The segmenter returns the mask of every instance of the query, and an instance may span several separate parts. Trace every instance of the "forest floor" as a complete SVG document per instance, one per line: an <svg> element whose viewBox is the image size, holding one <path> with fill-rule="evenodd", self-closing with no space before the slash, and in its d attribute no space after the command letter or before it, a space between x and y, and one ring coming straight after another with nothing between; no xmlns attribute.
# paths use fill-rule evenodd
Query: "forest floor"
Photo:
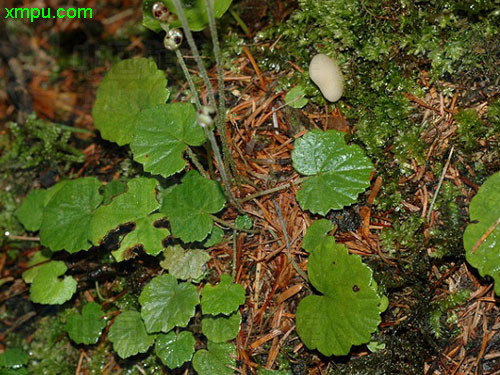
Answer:
<svg viewBox="0 0 500 375"><path fill-rule="evenodd" d="M250 27L246 36L231 18L228 35L238 34L244 44L229 43L223 53L228 64L225 79L229 99L228 130L232 154L244 182L235 193L246 200L242 208L252 216L258 228L272 228L279 236L239 234L237 238L210 249L210 267L218 274L230 271L233 247L237 250L236 281L245 287L247 295L241 334L235 339L240 373L251 373L258 365L298 374L500 374L500 305L491 280L482 277L466 262L463 247L441 258L431 256L438 248L433 241L434 231L455 225L459 226L445 235L461 237L468 219L467 207L481 185L470 176L475 176L475 157L487 158L492 148L497 147L498 134L476 143L469 158L453 149L458 127L455 116L461 108L474 109L481 122L486 120L491 102L499 96L498 82L488 85L451 82L439 86L424 70L418 79L423 95L404 94L418 123L433 124L418 133L423 145L424 162L409 158L405 175L373 174L370 188L359 198L359 204L327 216L336 226L335 238L374 269L376 281L385 287L390 303L375 337L386 347L373 353L365 346L355 347L348 357L328 358L305 348L295 330L294 314L299 300L311 289L287 259L284 230L291 241L290 250L302 269L306 269L307 253L301 249L302 237L316 216L302 210L296 200L293 181L300 177L291 166L292 142L312 128L340 130L356 141L356 126L342 108L311 102L300 110L284 106L286 90L277 90L277 82L307 69L292 62L278 72L264 69L265 48L280 48L280 37L254 45L256 31L287 19L297 5L279 0L271 10L257 0L236 3L241 14L252 9L266 9L242 19ZM120 360L104 348L94 349L69 344L55 322L63 309L32 304L28 299L28 287L21 278L30 256L41 247L15 223L14 212L27 192L34 188L51 186L62 178L93 175L104 181L143 173L126 149L102 140L93 126L91 112L97 88L107 70L121 58L150 55L169 73L173 59L161 49L161 38L143 30L141 16L139 0L125 0L102 5L98 0L86 0L85 6L95 9L94 19L0 23L7 33L0 43L0 145L4 155L17 144L50 145L59 150L65 141L59 132L54 138L14 131L9 121L22 123L32 111L41 119L60 124L62 130L71 132L70 144L85 155L78 163L67 149L49 160L38 160L28 167L23 164L32 161L29 146L17 164L4 158L1 166L0 229L18 235L20 240L3 239L0 260L0 348L19 343L40 357L40 374L68 374L119 373L147 373L147 366L140 367L143 357L134 362ZM185 84L178 72L168 75L169 85L180 87L170 98L182 101ZM382 198L405 190L393 207L383 207ZM43 350L51 334L62 353L51 354ZM430 207L439 179L444 181L441 201ZM498 160L486 160L483 176L499 170ZM113 281L109 280L100 285L103 296L112 296ZM286 186L274 194L252 197L254 193L279 186ZM149 264L139 259L140 267L132 275L141 283L141 273ZM226 209L223 220L235 219L238 212ZM93 300L91 287L81 293L81 298ZM287 228L281 224L275 202L280 206ZM455 223L453 214L439 210L452 210L460 217ZM211 77L216 81L216 70L210 69ZM203 42L207 36L201 32L198 41ZM390 154L394 144L382 150ZM400 167L386 164L387 170ZM411 185L411 196L405 189Z"/></svg>

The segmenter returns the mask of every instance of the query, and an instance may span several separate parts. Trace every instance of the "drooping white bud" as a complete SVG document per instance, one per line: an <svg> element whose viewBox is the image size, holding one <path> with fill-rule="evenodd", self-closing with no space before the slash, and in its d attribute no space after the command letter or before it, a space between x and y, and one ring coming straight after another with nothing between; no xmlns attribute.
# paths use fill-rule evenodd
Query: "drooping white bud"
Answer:
<svg viewBox="0 0 500 375"><path fill-rule="evenodd" d="M152 9L152 13L154 18L161 22L165 22L169 21L170 13L164 3L160 2L156 2L155 4L154 2Z"/></svg>
<svg viewBox="0 0 500 375"><path fill-rule="evenodd" d="M180 29L171 29L167 31L167 32L164 39L164 44L165 48L171 51L177 50L180 46L182 43L183 39L183 35Z"/></svg>
<svg viewBox="0 0 500 375"><path fill-rule="evenodd" d="M318 86L321 92L326 99L331 102L335 102L339 100L343 93L343 76L340 68L335 61L326 55L322 54L317 54L312 59L309 66L309 72L311 80Z"/></svg>
<svg viewBox="0 0 500 375"><path fill-rule="evenodd" d="M202 108L198 111L197 116L197 120L199 125L203 127L208 127L212 125L215 119L217 113L215 108L211 106L205 105L207 106L202 106Z"/></svg>

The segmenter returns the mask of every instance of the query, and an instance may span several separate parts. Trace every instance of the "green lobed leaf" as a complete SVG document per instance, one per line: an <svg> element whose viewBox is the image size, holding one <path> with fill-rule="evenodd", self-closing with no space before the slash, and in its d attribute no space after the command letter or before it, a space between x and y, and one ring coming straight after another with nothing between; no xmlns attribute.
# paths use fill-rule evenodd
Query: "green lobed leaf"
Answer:
<svg viewBox="0 0 500 375"><path fill-rule="evenodd" d="M202 127L198 125L196 112L192 104L184 103L174 103L170 104L161 104L142 111L138 116L133 140L130 146L135 160L143 165L145 171L167 177L183 170L186 165L183 155L188 146L201 146L206 140L205 134Z"/></svg>
<svg viewBox="0 0 500 375"><path fill-rule="evenodd" d="M184 11L191 31L202 31L208 24L208 17L204 0L182 0L181 2L185 4ZM153 17L152 12L152 5L159 0L143 0L143 26L153 31L158 32L162 30L160 22ZM233 0L214 0L213 5L214 16L219 19L227 10ZM175 7L171 0L161 0L167 7L170 12L177 14ZM181 25L177 19L169 24L172 28L180 27Z"/></svg>
<svg viewBox="0 0 500 375"><path fill-rule="evenodd" d="M310 295L300 301L296 313L297 332L303 341L309 349L316 349L326 356L335 355L339 356L348 354L352 345L359 345L370 341L371 333L375 331L380 321L380 298L377 293L376 286L372 278L372 270L361 262L361 257L357 255L349 255L347 248L341 245L325 241L325 245L315 247L309 258L308 271L310 282L323 295Z"/></svg>
<svg viewBox="0 0 500 375"><path fill-rule="evenodd" d="M302 108L308 103L308 99L306 98L305 97L305 93L303 87L299 85L291 89L285 96L285 103L289 106L296 109Z"/></svg>
<svg viewBox="0 0 500 375"><path fill-rule="evenodd" d="M142 305L141 314L148 332L168 332L173 328L177 326L182 327L186 327L190 319L194 316L195 308L199 303L198 292L193 284L184 282L178 283L172 275L165 274L153 278L144 288L139 297L139 303Z"/></svg>
<svg viewBox="0 0 500 375"><path fill-rule="evenodd" d="M127 187L127 183L125 181L121 180L112 180L105 185L104 184L102 196L103 194L103 200L102 204L106 205L110 203L114 197L126 191Z"/></svg>
<svg viewBox="0 0 500 375"><path fill-rule="evenodd" d="M155 105L165 103L169 95L166 78L164 72L157 69L156 63L152 59L141 58L124 60L113 66L103 79L98 89L92 113L95 127L100 130L102 138L123 145L132 142L137 117L142 111Z"/></svg>
<svg viewBox="0 0 500 375"><path fill-rule="evenodd" d="M464 233L463 241L466 252L466 259L473 267L477 268L482 276L489 275L495 280L495 293L500 296L500 172L497 172L488 178L483 184L471 201L469 210L471 223L467 227ZM473 253L472 251L480 240L482 240Z"/></svg>
<svg viewBox="0 0 500 375"><path fill-rule="evenodd" d="M198 280L205 272L205 265L211 258L209 254L205 251L197 249L184 250L180 245L173 245L164 250L163 254L165 259L159 263L161 267L169 271L169 273L177 279L187 280L189 279Z"/></svg>
<svg viewBox="0 0 500 375"><path fill-rule="evenodd" d="M17 348L8 348L2 353L0 353L0 368L18 368L23 366L27 364L29 357L27 353L21 349Z"/></svg>
<svg viewBox="0 0 500 375"><path fill-rule="evenodd" d="M94 302L86 304L83 308L81 314L75 313L68 316L66 326L66 330L71 340L78 344L84 344L88 345L97 343L102 331L107 324L103 318L104 313L100 305Z"/></svg>
<svg viewBox="0 0 500 375"><path fill-rule="evenodd" d="M224 206L225 202L225 198L220 186L217 182L205 178L195 171L190 171L182 178L182 183L171 188L164 192L162 205L160 211L166 215L170 222L172 230L172 234L185 242L202 241L212 230L213 224L213 220L210 214L218 213Z"/></svg>
<svg viewBox="0 0 500 375"><path fill-rule="evenodd" d="M164 228L157 228L154 223L164 218L163 214L156 213L143 218L135 219L135 226L132 232L126 234L121 241L119 249L112 252L113 255L117 261L120 261L132 257L131 250L136 247L141 246L147 254L155 256L159 254L164 249L163 245L163 241L170 233L168 229Z"/></svg>
<svg viewBox="0 0 500 375"><path fill-rule="evenodd" d="M232 370L229 366L235 367L236 363L235 359L236 353L234 346L230 343L214 343L208 340L207 345L207 350L198 350L193 357L193 367L199 375L233 375L234 370Z"/></svg>
<svg viewBox="0 0 500 375"><path fill-rule="evenodd" d="M217 343L228 341L234 339L238 335L240 328L242 318L240 313L241 312L237 311L228 316L221 315L217 316L204 316L202 320L202 331L205 336L211 341Z"/></svg>
<svg viewBox="0 0 500 375"><path fill-rule="evenodd" d="M35 231L39 230L41 225L43 212L45 205L46 190L31 190L24 200L22 204L16 212L16 215L18 219L25 228L30 231Z"/></svg>
<svg viewBox="0 0 500 375"><path fill-rule="evenodd" d="M235 221L235 224L236 228L241 229L251 229L253 224L252 219L247 215L238 215Z"/></svg>
<svg viewBox="0 0 500 375"><path fill-rule="evenodd" d="M113 200L107 205L103 205L97 209L92 218L90 225L90 240L97 246L109 232L126 223L134 223L135 227L132 231L124 235L120 243L120 248L112 253L118 262L128 258L131 256L130 250L137 246L142 246L147 254L158 255L163 249L162 240L169 235L168 229L155 227L154 223L162 218L165 215L157 214L149 215L154 211L159 208L160 205L156 198L156 192L157 180L146 178L135 178L128 182L126 191L113 198Z"/></svg>
<svg viewBox="0 0 500 375"><path fill-rule="evenodd" d="M68 181L55 193L47 204L44 210L40 231L41 244L50 248L52 251L65 250L72 253L82 250L86 250L90 248L89 235L90 221L95 210L102 201L102 197L99 193L99 189L101 185L98 180L92 177L87 177Z"/></svg>
<svg viewBox="0 0 500 375"><path fill-rule="evenodd" d="M188 331L183 331L178 334L174 332L171 332L167 334L158 334L155 345L155 352L165 366L171 369L177 368L181 366L186 362L190 361L193 355L196 341L194 338L192 333Z"/></svg>
<svg viewBox="0 0 500 375"><path fill-rule="evenodd" d="M324 246L326 242L330 246L334 245L335 241L332 236L328 236L328 232L330 232L334 227L333 223L326 219L322 219L314 221L308 228L307 232L303 239L302 248L309 252L311 252L320 247Z"/></svg>
<svg viewBox="0 0 500 375"><path fill-rule="evenodd" d="M48 189L39 189L30 191L16 212L16 216L26 229L30 231L35 231L39 230L42 223L43 214L45 207L52 197L56 193L65 185L67 181L62 181Z"/></svg>
<svg viewBox="0 0 500 375"><path fill-rule="evenodd" d="M203 244L204 247L207 248L214 246L222 242L223 240L224 235L224 231L220 228L214 225L213 224L213 228L209 235Z"/></svg>
<svg viewBox="0 0 500 375"><path fill-rule="evenodd" d="M203 314L209 314L216 315L221 314L228 315L237 310L237 308L245 302L245 292L243 287L239 284L233 283L231 276L223 273L220 278L220 282L215 286L208 284L204 287L201 293L202 298L201 303Z"/></svg>
<svg viewBox="0 0 500 375"><path fill-rule="evenodd" d="M154 342L154 335L149 335L146 330L143 322L140 313L135 311L125 311L116 317L113 324L109 330L108 338L113 344L113 348L118 355L122 358L126 358L141 353L145 353Z"/></svg>
<svg viewBox="0 0 500 375"><path fill-rule="evenodd" d="M29 284L31 283L38 272L40 267L36 265L50 260L50 254L45 254L44 251L36 251L27 263L27 267L30 268L23 272L22 277L25 282Z"/></svg>
<svg viewBox="0 0 500 375"><path fill-rule="evenodd" d="M370 182L369 178L373 168L372 164L360 147L356 145L345 145L343 133L333 130L325 131L313 130L296 140L292 154L293 166L301 175L312 176L302 183L302 188L297 194L297 200L303 209L324 215L331 209L341 209L345 206L356 202L358 195L368 187Z"/></svg>
<svg viewBox="0 0 500 375"><path fill-rule="evenodd" d="M30 297L33 302L45 304L62 304L70 299L76 291L77 283L72 276L67 276L60 280L59 277L66 273L67 268L63 261L52 261L37 267L38 271L32 281L30 288Z"/></svg>

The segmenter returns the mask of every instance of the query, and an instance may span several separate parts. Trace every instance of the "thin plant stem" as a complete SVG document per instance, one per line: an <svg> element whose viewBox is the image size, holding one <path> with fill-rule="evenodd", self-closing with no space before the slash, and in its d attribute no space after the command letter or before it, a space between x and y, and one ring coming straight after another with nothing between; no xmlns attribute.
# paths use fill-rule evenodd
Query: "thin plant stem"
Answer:
<svg viewBox="0 0 500 375"><path fill-rule="evenodd" d="M214 215L210 215L213 220L218 223L228 228L239 231L244 232L251 234L257 234L261 232L258 230L246 229L242 228L238 228L232 223L224 220Z"/></svg>
<svg viewBox="0 0 500 375"><path fill-rule="evenodd" d="M429 222L433 207L436 200L441 187L447 170L454 150L454 146L452 146L448 158L444 167L437 187L430 205L429 210L427 216L427 222Z"/></svg>
<svg viewBox="0 0 500 375"><path fill-rule="evenodd" d="M220 48L216 25L216 22L213 10L213 0L205 0L207 10L209 25L213 46L213 50L216 62L218 81L218 88L219 100L217 121L216 125L221 138L223 149L224 162L227 164L236 178L237 185L241 184L240 183L239 175L234 161L231 156L226 135L226 117L225 94L225 89L222 56Z"/></svg>
<svg viewBox="0 0 500 375"><path fill-rule="evenodd" d="M183 28L185 36L197 65L208 91L209 100L215 109L217 107L212 86L209 79L208 74L202 60L192 34L180 0L172 0L176 9L178 16ZM218 115L217 128L220 134L223 147L224 156L224 160L232 160L230 155L225 132L225 114L218 111ZM232 179L231 167L223 163L218 166L225 169L226 175ZM219 120L221 116L223 120Z"/></svg>
<svg viewBox="0 0 500 375"><path fill-rule="evenodd" d="M206 70L202 60L190 29L180 0L172 0L176 9L177 15L178 16L184 31L185 36L197 65L201 75L207 88L208 93L211 104L216 108L216 103L212 85L211 84Z"/></svg>
<svg viewBox="0 0 500 375"><path fill-rule="evenodd" d="M197 156L190 147L187 147L187 152L189 157L195 166L198 170L205 178L210 179L210 176L203 167L200 162Z"/></svg>
<svg viewBox="0 0 500 375"><path fill-rule="evenodd" d="M296 271L304 280L308 282L308 277L305 273L298 265L293 258L291 251L291 245L290 240L288 236L286 225L284 221L282 213L280 208L277 202L273 200L273 203L277 212L279 221L282 228L283 235L284 235L287 252L287 256L290 262Z"/></svg>
<svg viewBox="0 0 500 375"><path fill-rule="evenodd" d="M237 253L237 230L235 229L233 229L233 257L232 272L232 276L233 280L235 280L236 274Z"/></svg>
<svg viewBox="0 0 500 375"><path fill-rule="evenodd" d="M248 27L237 13L231 8L229 10L230 13L236 21L243 31L247 36L250 36L250 32L248 28Z"/></svg>
<svg viewBox="0 0 500 375"><path fill-rule="evenodd" d="M201 105L198 93L195 86L194 82L183 57L182 54L179 49L176 49L175 52L179 63L181 67L185 77L188 82L190 89L194 95L195 103L197 110L200 111L201 109Z"/></svg>
<svg viewBox="0 0 500 375"><path fill-rule="evenodd" d="M219 169L223 183L224 189L230 201L237 209L240 213L244 212L239 202L235 197L231 189L231 186L229 178L226 172L220 151L214 135L212 130L205 128L205 133L212 147L215 159L219 167Z"/></svg>

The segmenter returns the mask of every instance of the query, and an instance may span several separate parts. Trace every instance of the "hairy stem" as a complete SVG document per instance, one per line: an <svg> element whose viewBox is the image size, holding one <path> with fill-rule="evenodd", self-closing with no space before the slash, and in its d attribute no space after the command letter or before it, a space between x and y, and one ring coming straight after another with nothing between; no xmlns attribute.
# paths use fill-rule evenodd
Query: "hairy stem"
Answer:
<svg viewBox="0 0 500 375"><path fill-rule="evenodd" d="M210 176L203 167L200 162L197 156L190 147L187 147L187 152L189 157L195 166L198 170L205 178L210 179Z"/></svg>
<svg viewBox="0 0 500 375"><path fill-rule="evenodd" d="M237 179L237 184L240 184L239 176L234 161L231 156L226 135L226 117L225 94L224 76L222 58L217 31L215 18L213 10L213 0L205 0L213 46L213 50L216 62L218 81L218 88L219 100L218 113L216 125L222 141L224 161L229 167L234 175Z"/></svg>
<svg viewBox="0 0 500 375"><path fill-rule="evenodd" d="M219 167L219 169L223 183L224 189L229 200L237 209L240 213L244 212L239 202L235 197L231 189L230 181L225 169L224 166L219 148L214 135L212 131L204 127L205 133L212 147L215 159Z"/></svg>
<svg viewBox="0 0 500 375"><path fill-rule="evenodd" d="M201 105L198 93L195 86L194 82L185 62L185 61L179 49L176 49L175 52L179 63L181 67L185 77L188 82L190 89L192 92L195 100L195 104L198 111L201 110Z"/></svg>

